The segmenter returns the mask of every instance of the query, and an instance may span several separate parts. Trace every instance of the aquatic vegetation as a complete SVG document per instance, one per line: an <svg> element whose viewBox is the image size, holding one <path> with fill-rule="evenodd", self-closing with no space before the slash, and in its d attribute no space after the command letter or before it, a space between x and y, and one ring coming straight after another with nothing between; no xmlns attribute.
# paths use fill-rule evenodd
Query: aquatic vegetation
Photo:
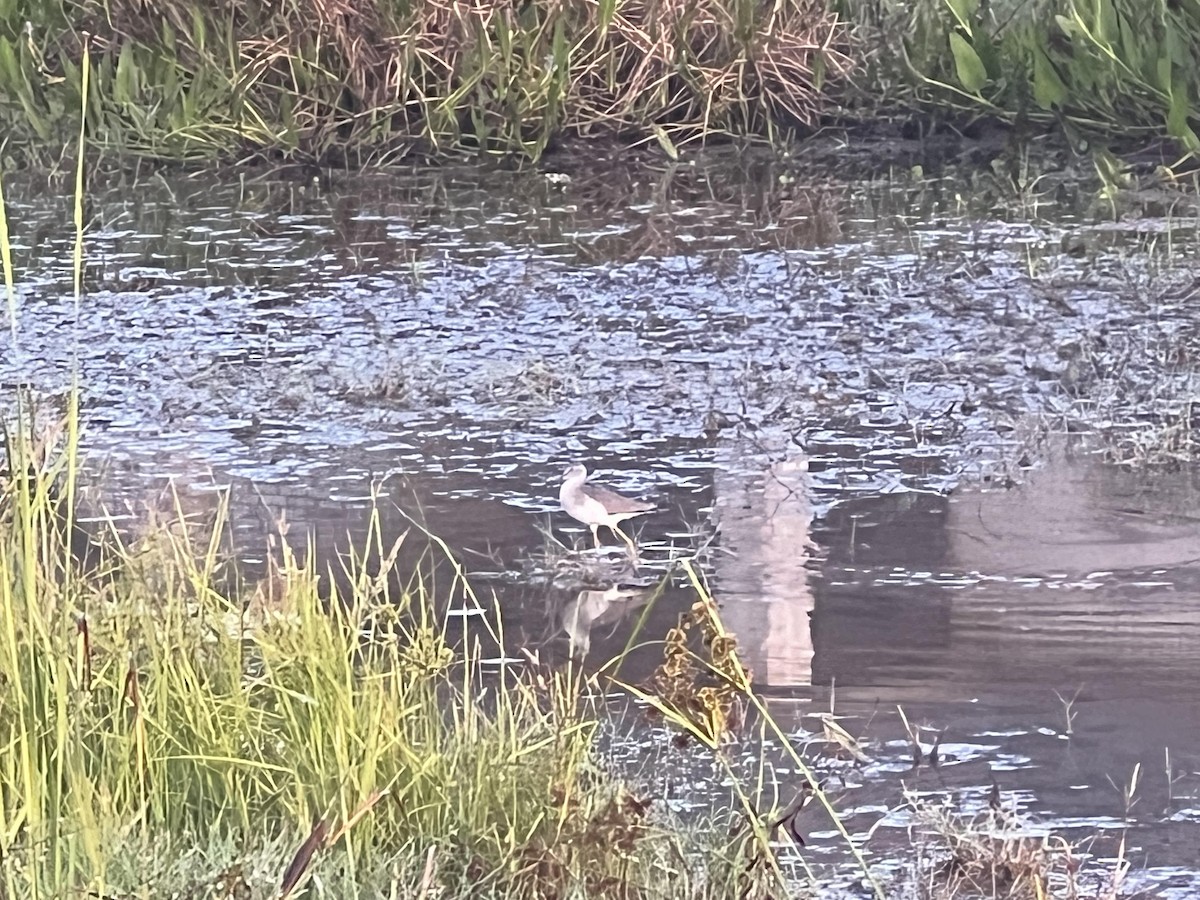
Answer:
<svg viewBox="0 0 1200 900"><path fill-rule="evenodd" d="M657 142L671 155L681 143L719 133L766 135L795 124L815 125L824 86L848 70L841 28L822 0L790 0L765 6L752 0L646 3L633 0L468 4L429 0L413 3L329 3L294 0L270 7L233 1L215 4L179 0L150 12L134 1L96 5L69 0L46 4L19 0L0 11L0 120L13 143L59 148L68 144L80 95L82 45L90 41L95 70L89 113L91 139L106 150L173 159L242 157L255 154L356 164L384 161L417 149L434 153L468 148L536 158L561 136L619 135L634 142Z"/></svg>
<svg viewBox="0 0 1200 900"><path fill-rule="evenodd" d="M836 118L871 122L896 114L968 119L979 116L1064 128L1076 149L1090 149L1094 132L1172 137L1188 153L1200 147L1194 128L1200 79L1192 62L1200 53L1200 11L1195 4L1122 0L1049 0L1013 5L972 0L786 0L768 5L750 0L706 0L702 2L618 0L486 4L425 0L411 3L290 1L268 7L232 0L214 4L175 0L150 12L132 0L97 5L75 0L16 0L0 10L0 118L8 138L7 152L53 161L71 141L81 93L83 46L94 55L88 126L93 142L109 152L170 160L279 159L361 165L386 162L414 152L434 155L476 150L537 160L562 139L608 137L629 145L654 144L672 158L688 142L729 135L773 140Z"/></svg>
<svg viewBox="0 0 1200 900"><path fill-rule="evenodd" d="M864 884L878 899L886 896L883 885L876 879L860 847L855 843L812 767L769 712L766 702L753 688L751 674L738 656L737 637L725 628L714 600L698 570L686 560L681 564L698 598L663 641L663 660L646 686L624 686L675 732L680 742L694 741L709 750L731 788L736 817L730 838L749 861L748 872L771 873L784 883L780 857L773 843L782 830L797 846L804 846L804 838L795 825L797 814L812 801L823 807L865 879ZM790 795L763 811L766 794L761 778L756 790L743 782L724 746L746 727L751 713L761 741L778 740L787 761L799 778ZM619 656L605 667L618 674L622 660ZM816 883L813 871L801 860L809 880Z"/></svg>
<svg viewBox="0 0 1200 900"><path fill-rule="evenodd" d="M613 778L593 750L599 715L594 686L569 667L548 670L530 653L527 665L487 671L471 642L456 643L443 624L443 601L470 595L458 569L448 584L410 580L398 560L409 539L372 518L364 544L339 573L340 592L327 593L312 545L303 557L289 550L281 522L262 579L245 586L224 551L225 500L210 521L195 523L175 497L176 515L137 534L109 534L98 571L80 572L64 537L78 456L78 415L73 399L65 414L68 451L60 456L13 443L14 480L0 537L0 669L4 686L0 736L11 753L0 767L4 883L7 895L123 894L325 895L484 896L780 896L785 875L779 858L806 837L796 818L805 804L824 808L843 838L866 817L881 822L882 807L859 803L847 825L812 770L806 742L773 722L695 569L687 569L700 600L668 636L658 677L634 690L685 745L715 762L716 783L734 794L731 829L701 822L719 852L672 817L661 794ZM1039 896L1038 868L1054 864L1039 841L999 842L989 838L956 844L956 864L986 881L1017 884ZM859 766L878 750L838 723L831 705L821 717L823 742ZM736 760L760 752L769 739L787 759L778 769L763 756L758 782L737 778ZM946 295L884 290L896 316L948 301ZM563 389L560 373L538 365L529 374L548 394ZM379 382L392 400L407 386L401 381ZM909 730L921 766L919 730ZM1082 390L1087 372L1070 378Z"/></svg>
<svg viewBox="0 0 1200 900"><path fill-rule="evenodd" d="M1193 129L1197 116L1195 98L1200 95L1200 77L1193 62L1200 54L1200 8L1194 3L1144 2L1140 0L1051 0L1020 4L985 3L978 0L924 0L906 4L895 0L844 0L837 6L858 28L858 44L872 49L858 57L865 63L867 89L882 106L910 104L927 109L1062 125L1078 151L1090 150L1088 136L1097 132L1170 136L1188 153L1200 149L1200 140ZM895 34L905 35L902 47L888 42Z"/></svg>
<svg viewBox="0 0 1200 900"><path fill-rule="evenodd" d="M1004 805L998 788L993 788L986 810L972 815L940 804L912 790L906 794L907 812L922 835L915 843L916 868L913 887L923 896L943 900L968 897L1035 898L1092 896L1104 900L1113 900L1130 895L1124 882L1130 868L1123 841L1119 845L1116 858L1094 872L1085 867L1092 854L1086 849L1052 833Z"/></svg>

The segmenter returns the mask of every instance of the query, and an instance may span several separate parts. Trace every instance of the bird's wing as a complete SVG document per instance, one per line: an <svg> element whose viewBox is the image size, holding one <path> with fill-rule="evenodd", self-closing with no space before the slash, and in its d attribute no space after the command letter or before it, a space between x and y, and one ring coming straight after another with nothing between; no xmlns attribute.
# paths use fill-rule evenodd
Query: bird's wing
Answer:
<svg viewBox="0 0 1200 900"><path fill-rule="evenodd" d="M656 510L655 504L633 499L599 486L593 485L585 485L581 488L586 495L601 503L610 514L617 513L641 513Z"/></svg>

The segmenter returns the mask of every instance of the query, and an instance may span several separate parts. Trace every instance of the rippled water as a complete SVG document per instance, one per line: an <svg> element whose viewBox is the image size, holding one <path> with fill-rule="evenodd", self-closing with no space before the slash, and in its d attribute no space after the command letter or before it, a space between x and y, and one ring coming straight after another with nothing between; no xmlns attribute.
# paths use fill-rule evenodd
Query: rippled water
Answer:
<svg viewBox="0 0 1200 900"><path fill-rule="evenodd" d="M904 844L900 786L946 794L968 809L985 803L994 780L1010 803L1075 836L1112 833L1094 852L1111 854L1121 833L1143 881L1194 886L1200 759L1192 743L1200 718L1200 556L1194 472L1138 474L1102 462L1087 441L1064 436L1100 421L1129 428L1168 393L1193 387L1195 220L1108 220L1064 189L1035 196L987 179L902 177L848 182L779 161L723 156L695 166L567 165L569 180L480 168L427 168L316 181L176 175L91 192L86 297L71 299L68 200L6 184L20 283L18 341L0 344L0 384L61 393L78 366L95 503L133 518L173 479L189 508L204 509L229 485L239 540L252 563L281 512L299 549L309 533L325 557L362 533L375 494L389 535L421 522L462 556L486 605L503 608L509 640L560 660L572 652L600 661L622 651L637 620L643 637L661 636L693 597L678 577L652 595L671 559L705 545L701 560L727 623L780 719L799 739L821 731L816 715L833 707L866 751L842 800L851 828L882 856ZM558 561L553 541L583 545L587 532L557 511L558 479L568 460L585 460L607 486L656 500L660 511L639 521L644 566L629 572L615 554ZM706 797L704 762L649 736L633 718L638 741L618 745L644 769L657 752L670 761L660 772ZM898 708L941 740L942 765L915 771ZM808 827L810 859L841 864L841 844L819 821ZM1120 789L1141 765L1137 803L1128 811ZM631 678L654 665L653 648L630 659Z"/></svg>

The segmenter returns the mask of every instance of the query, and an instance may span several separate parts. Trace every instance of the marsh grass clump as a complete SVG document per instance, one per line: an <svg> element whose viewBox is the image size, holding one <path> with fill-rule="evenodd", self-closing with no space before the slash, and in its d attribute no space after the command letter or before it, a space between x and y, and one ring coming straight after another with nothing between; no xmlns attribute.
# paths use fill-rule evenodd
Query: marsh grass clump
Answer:
<svg viewBox="0 0 1200 900"><path fill-rule="evenodd" d="M233 0L211 3L177 0L150 10L136 0L119 0L102 6L80 0L18 1L0 12L0 119L9 135L60 147L68 145L80 103L82 46L90 40L95 76L88 110L91 141L110 150L165 158L209 158L261 154L357 164L384 161L418 148L433 152L473 149L537 158L560 137L605 135L659 143L672 154L681 142L721 133L771 136L781 129L816 124L827 82L837 80L848 68L839 21L822 0L743 0L491 3L426 0L409 4L305 0L266 5Z"/></svg>
<svg viewBox="0 0 1200 900"><path fill-rule="evenodd" d="M1088 429L1097 435L1100 448L1110 462L1136 469L1184 470L1200 456L1195 399L1200 370L1197 363L1200 340L1196 327L1175 317L1173 308L1164 303L1141 321L1135 321L1122 331L1082 335L1059 351L1068 359L1060 383L1071 398L1076 430Z"/></svg>
<svg viewBox="0 0 1200 900"><path fill-rule="evenodd" d="M496 401L505 403L515 412L539 410L561 405L579 396L585 369L578 359L551 360L536 357L497 363L482 373L482 393Z"/></svg>
<svg viewBox="0 0 1200 900"><path fill-rule="evenodd" d="M982 2L978 0L841 0L835 5L852 25L856 59L862 64L859 102L868 116L923 109L941 117L968 120L978 117L1061 126L1077 150L1085 149L1096 132L1144 138L1166 136L1175 140L1182 156L1200 151L1200 140L1192 127L1198 117L1194 99L1200 95L1200 76L1193 62L1200 53L1200 8L1192 3L1148 3L1141 0L1032 0L1028 2ZM1096 164L1103 178L1109 165L1101 155Z"/></svg>
<svg viewBox="0 0 1200 900"><path fill-rule="evenodd" d="M914 822L915 873L920 895L935 900L967 900L971 898L1005 898L1009 900L1038 900L1049 897L1093 897L1099 900L1113 900L1126 895L1121 887L1129 867L1122 846L1109 870L1084 870L1090 854L1063 838L1002 807L995 787L987 811L971 816L912 792L906 792L906 802Z"/></svg>
<svg viewBox="0 0 1200 900"><path fill-rule="evenodd" d="M438 602L416 581L400 589L394 567L401 541L384 542L375 519L368 539L376 565L366 566L366 553L349 555L337 598L323 599L313 562L302 562L282 541L262 584L239 595L223 545L225 505L204 528L186 520L160 524L132 538L111 534L104 577L82 574L48 505L50 475L35 474L10 495L0 527L0 744L0 882L7 897L61 896L78 890L104 896L190 892L236 896L297 896L305 884L344 885L379 895L557 897L587 888L590 896L665 896L662 885L704 880L680 868L685 855L678 834L649 819L646 805L596 766L588 693L577 673L528 669L490 680L442 628ZM23 443L11 444L13 471L24 471Z"/></svg>
<svg viewBox="0 0 1200 900"><path fill-rule="evenodd" d="M863 888L880 900L887 895L807 759L771 715L763 699L753 688L751 674L741 660L737 639L722 623L716 602L703 578L689 559L679 562L698 598L663 641L663 660L645 686L623 686L646 705L647 711L674 732L677 745L697 744L707 749L731 790L729 843L740 862L727 886L735 897L774 896L774 885L787 885L793 893L804 883L816 891L819 881L803 859L788 858L782 847L805 845L796 821L797 814L813 801L824 810L864 879ZM763 787L768 778L764 758L756 787L746 783L728 749L738 735L755 730L759 741L771 740L783 749L795 779L788 785L774 784L774 797ZM803 869L802 877L784 871L792 863ZM610 672L619 673L621 657L606 666ZM783 834L785 843L776 843Z"/></svg>

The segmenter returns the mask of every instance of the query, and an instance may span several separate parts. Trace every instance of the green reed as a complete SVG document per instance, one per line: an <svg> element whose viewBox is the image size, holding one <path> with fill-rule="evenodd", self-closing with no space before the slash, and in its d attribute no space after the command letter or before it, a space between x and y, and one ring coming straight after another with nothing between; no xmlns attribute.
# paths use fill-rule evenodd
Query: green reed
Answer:
<svg viewBox="0 0 1200 900"><path fill-rule="evenodd" d="M219 5L174 0L150 10L131 0L96 5L74 0L14 0L0 9L0 85L0 122L25 149L64 146L84 87L81 68L82 47L91 42L94 69L88 104L90 137L103 150L172 159L214 159L255 154L358 164L385 161L415 149L436 152L477 150L537 158L557 139L609 135L636 142L657 141L665 147L722 133L767 136L794 125L814 126L822 109L825 86L849 67L839 25L822 0L789 0L765 5L752 0L615 0L486 4L429 0L346 4L293 0L267 6L236 0Z"/></svg>
<svg viewBox="0 0 1200 900"><path fill-rule="evenodd" d="M986 3L979 0L920 0L914 4L892 0L839 0L838 7L855 26L864 69L861 79L872 104L914 107L957 115L979 115L1060 125L1079 150L1088 148L1087 136L1170 136L1186 152L1195 153L1200 144L1192 125L1197 120L1196 98L1200 96L1200 74L1193 63L1200 51L1200 5L1156 0L1040 0L1028 3Z"/></svg>

